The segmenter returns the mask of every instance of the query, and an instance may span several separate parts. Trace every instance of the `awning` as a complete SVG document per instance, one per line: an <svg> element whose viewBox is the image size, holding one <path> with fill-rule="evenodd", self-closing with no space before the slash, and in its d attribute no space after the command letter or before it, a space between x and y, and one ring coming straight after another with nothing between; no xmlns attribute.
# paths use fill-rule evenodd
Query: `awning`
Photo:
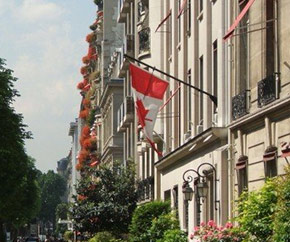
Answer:
<svg viewBox="0 0 290 242"><path fill-rule="evenodd" d="M164 23L168 20L171 15L171 8L169 12L166 16L160 23L157 27L155 31L156 33L158 30L163 24Z"/></svg>
<svg viewBox="0 0 290 242"><path fill-rule="evenodd" d="M282 146L281 153L282 151L281 157L286 157L290 156L290 143L288 142L284 142L280 145Z"/></svg>
<svg viewBox="0 0 290 242"><path fill-rule="evenodd" d="M271 146L273 147L268 147L264 153L263 158L263 159L265 162L268 161L275 160L277 156L277 147Z"/></svg>
<svg viewBox="0 0 290 242"><path fill-rule="evenodd" d="M240 156L237 163L236 164L236 170L238 170L246 168L247 163L248 161L248 157L246 156Z"/></svg>
<svg viewBox="0 0 290 242"><path fill-rule="evenodd" d="M184 0L180 7L179 12L177 18L179 18L183 12L185 8L187 1L188 0Z"/></svg>
<svg viewBox="0 0 290 242"><path fill-rule="evenodd" d="M234 31L238 25L249 9L254 2L256 0L249 0L245 7L243 9L238 16L227 32L225 36L223 38L224 42L225 41L230 38L233 34Z"/></svg>

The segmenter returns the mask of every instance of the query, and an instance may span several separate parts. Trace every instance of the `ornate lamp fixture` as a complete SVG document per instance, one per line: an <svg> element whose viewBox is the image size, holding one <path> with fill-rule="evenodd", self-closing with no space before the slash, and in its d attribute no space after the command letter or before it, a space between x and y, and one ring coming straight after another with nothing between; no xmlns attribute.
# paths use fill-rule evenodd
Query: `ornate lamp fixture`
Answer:
<svg viewBox="0 0 290 242"><path fill-rule="evenodd" d="M194 175L195 173L197 179L196 188L196 193L198 197L198 198L202 198L203 202L207 196L209 187L208 186L207 182L208 176L207 172L203 170L202 175L200 171L202 166L209 166L211 167L214 174L214 191L215 207L216 211L218 209L217 204L220 201L217 201L217 187L216 170L214 166L212 164L208 163L203 163L196 169L198 170L190 169L186 170L183 174L183 180L184 180L182 192L183 192L185 201L191 201L193 196L195 192L188 184L194 181Z"/></svg>

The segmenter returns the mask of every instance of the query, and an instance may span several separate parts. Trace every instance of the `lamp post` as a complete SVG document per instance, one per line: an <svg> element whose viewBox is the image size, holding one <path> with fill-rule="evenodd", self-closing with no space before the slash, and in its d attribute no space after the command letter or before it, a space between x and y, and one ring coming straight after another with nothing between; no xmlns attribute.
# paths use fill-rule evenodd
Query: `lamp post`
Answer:
<svg viewBox="0 0 290 242"><path fill-rule="evenodd" d="M198 197L203 199L207 197L208 190L209 188L207 182L208 176L205 171L204 169L202 173L201 172L201 168L205 166L209 166L211 167L214 174L214 194L215 210L217 210L218 209L217 204L218 203L217 198L217 187L216 170L214 166L212 164L208 163L202 163L202 164L198 166L197 170L191 169L186 170L183 174L183 181L184 179L183 187L182 191L184 195L184 200L188 201L192 201L192 197L195 192L188 184L194 181L194 176L195 174L198 182L196 185L196 193Z"/></svg>

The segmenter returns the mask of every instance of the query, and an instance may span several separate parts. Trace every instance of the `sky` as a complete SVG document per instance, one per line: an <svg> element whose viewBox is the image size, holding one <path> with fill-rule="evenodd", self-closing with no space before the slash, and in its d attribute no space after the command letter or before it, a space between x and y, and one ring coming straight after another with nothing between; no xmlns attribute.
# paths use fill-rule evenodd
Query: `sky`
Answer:
<svg viewBox="0 0 290 242"><path fill-rule="evenodd" d="M15 87L22 97L17 98L14 106L17 113L22 113L24 117L24 123L28 125L27 129L33 132L33 139L26 141L27 154L36 159L36 168L44 172L51 170L56 170L57 161L69 155L72 139L68 135L69 125L78 116L81 97L76 87L77 83L83 79L79 71L82 65L81 58L86 55L88 46L85 40L86 35L92 31L88 27L94 22L96 14L96 5L91 0L0 0L0 57L6 59L7 68L14 70L14 76L18 78Z"/></svg>

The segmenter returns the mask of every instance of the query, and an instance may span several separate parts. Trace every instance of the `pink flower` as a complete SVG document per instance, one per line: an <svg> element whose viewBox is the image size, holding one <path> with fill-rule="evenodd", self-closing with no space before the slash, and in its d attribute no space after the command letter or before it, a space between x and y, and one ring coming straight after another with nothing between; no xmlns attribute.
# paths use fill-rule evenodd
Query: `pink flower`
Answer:
<svg viewBox="0 0 290 242"><path fill-rule="evenodd" d="M192 233L190 236L191 241L194 237L194 235Z"/></svg>
<svg viewBox="0 0 290 242"><path fill-rule="evenodd" d="M209 236L213 235L212 231L210 231L206 234Z"/></svg>
<svg viewBox="0 0 290 242"><path fill-rule="evenodd" d="M208 237L209 236L205 235L201 238L206 241Z"/></svg>
<svg viewBox="0 0 290 242"><path fill-rule="evenodd" d="M227 222L225 226L228 230L229 229L233 227L233 224L231 222Z"/></svg>
<svg viewBox="0 0 290 242"><path fill-rule="evenodd" d="M198 231L199 230L199 226L195 226L194 229L194 231Z"/></svg>
<svg viewBox="0 0 290 242"><path fill-rule="evenodd" d="M211 227L216 227L216 225L214 221L213 220L209 220L207 225Z"/></svg>
<svg viewBox="0 0 290 242"><path fill-rule="evenodd" d="M203 226L207 225L203 222L201 222L200 225L201 227L205 227Z"/></svg>

